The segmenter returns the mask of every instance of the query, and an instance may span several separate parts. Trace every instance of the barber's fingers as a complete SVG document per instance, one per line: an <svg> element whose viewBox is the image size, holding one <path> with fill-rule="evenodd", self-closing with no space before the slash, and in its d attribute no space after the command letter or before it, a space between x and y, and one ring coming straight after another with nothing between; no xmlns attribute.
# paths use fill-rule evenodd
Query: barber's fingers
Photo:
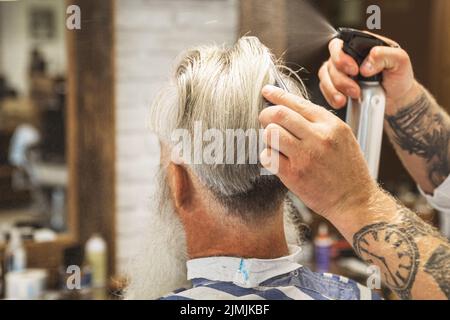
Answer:
<svg viewBox="0 0 450 320"><path fill-rule="evenodd" d="M334 108L339 109L345 106L347 101L346 96L349 96L356 99L360 96L360 89L356 82L354 81L346 75L340 72L333 67L331 63L327 62L319 69L320 88L324 96L329 104Z"/></svg>
<svg viewBox="0 0 450 320"><path fill-rule="evenodd" d="M266 85L262 90L262 94L266 99L274 104L279 105L285 106L299 114L307 120L313 122L322 119L328 111L322 107L318 106L307 100L299 96L287 92L282 89L275 86L270 85Z"/></svg>
<svg viewBox="0 0 450 320"><path fill-rule="evenodd" d="M330 59L332 64L341 72L351 76L355 76L359 74L359 69L358 65L354 59L343 51L343 41L340 39L334 39L329 42Z"/></svg>
<svg viewBox="0 0 450 320"><path fill-rule="evenodd" d="M284 176L289 175L289 159L278 151L268 147L261 152L260 157L260 162L263 167L271 173L280 176Z"/></svg>
<svg viewBox="0 0 450 320"><path fill-rule="evenodd" d="M260 154L260 162L263 167L268 171L273 174L278 176L283 183L287 186L295 186L301 183L301 178L295 171L299 167L295 164L296 160L295 159L289 158L284 155L278 151L267 146ZM308 150L303 150L306 155L308 154ZM308 156L305 157L308 158Z"/></svg>
<svg viewBox="0 0 450 320"><path fill-rule="evenodd" d="M311 130L311 123L302 116L302 115L287 107L282 105L277 105L266 108L261 112L259 116L259 120L265 128L271 124L276 124L282 127L290 132L291 134L300 139L305 136L305 134Z"/></svg>
<svg viewBox="0 0 450 320"><path fill-rule="evenodd" d="M372 49L369 55L361 66L360 70L362 75L366 77L370 77L379 73L386 70L394 72L408 66L410 63L410 59L408 53L404 50L400 48L386 47L379 46Z"/></svg>
<svg viewBox="0 0 450 320"><path fill-rule="evenodd" d="M328 72L331 80L336 89L343 94L350 97L357 100L360 96L360 89L358 84L346 74L340 71L332 64L328 64Z"/></svg>
<svg viewBox="0 0 450 320"><path fill-rule="evenodd" d="M263 135L263 140L266 145L272 149L276 150L280 152L284 155L289 158L293 156L297 149L301 140L294 136L288 131L282 127L276 124L272 123L265 128Z"/></svg>
<svg viewBox="0 0 450 320"><path fill-rule="evenodd" d="M320 81L319 87L323 95L327 101L329 105L336 109L339 109L345 106L346 101L346 97L336 89L330 77L328 70L327 62L325 62L320 69L318 74Z"/></svg>

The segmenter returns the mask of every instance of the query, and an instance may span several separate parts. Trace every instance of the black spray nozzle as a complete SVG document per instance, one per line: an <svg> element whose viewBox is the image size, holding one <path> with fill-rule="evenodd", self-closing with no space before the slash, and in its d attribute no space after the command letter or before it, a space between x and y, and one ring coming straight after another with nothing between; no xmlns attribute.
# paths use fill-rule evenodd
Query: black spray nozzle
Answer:
<svg viewBox="0 0 450 320"><path fill-rule="evenodd" d="M372 48L378 46L389 46L389 44L382 40L370 34L355 29L349 28L338 28L338 34L336 37L344 41L343 51L348 54L355 59L359 66L361 65L369 54ZM381 73L372 77L368 78L359 75L356 80L365 81L375 81L380 82L382 79Z"/></svg>

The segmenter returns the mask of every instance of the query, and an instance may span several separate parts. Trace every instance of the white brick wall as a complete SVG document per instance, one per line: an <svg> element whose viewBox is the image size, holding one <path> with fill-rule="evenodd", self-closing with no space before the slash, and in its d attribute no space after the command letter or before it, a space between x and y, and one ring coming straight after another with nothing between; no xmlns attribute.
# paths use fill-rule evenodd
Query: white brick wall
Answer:
<svg viewBox="0 0 450 320"><path fill-rule="evenodd" d="M126 262L134 253L136 234L146 231L140 229L139 218L145 214L149 204L147 200L153 187L152 175L159 160L157 141L146 129L146 121L148 117L148 106L160 87L167 79L175 57L183 50L194 45L209 43L232 43L236 40L238 19L238 4L236 0L116 0L116 67L117 73L116 94L117 108L116 119L117 163L116 167L117 179L116 191L117 195L117 270L122 273Z"/></svg>

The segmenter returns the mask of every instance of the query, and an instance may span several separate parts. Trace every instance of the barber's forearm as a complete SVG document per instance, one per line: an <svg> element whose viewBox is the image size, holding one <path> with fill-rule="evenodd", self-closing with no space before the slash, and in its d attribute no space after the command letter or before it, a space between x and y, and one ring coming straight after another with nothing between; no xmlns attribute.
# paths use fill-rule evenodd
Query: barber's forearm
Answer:
<svg viewBox="0 0 450 320"><path fill-rule="evenodd" d="M442 238L437 231L424 222L408 209L397 203L393 198L379 189L369 201L353 208L344 208L330 220L350 243L352 243L357 254L369 264L378 266L384 282L402 299L450 299L450 246L447 240Z"/></svg>
<svg viewBox="0 0 450 320"><path fill-rule="evenodd" d="M268 153L277 154L277 174L281 181L309 207L333 223L345 238L354 245L356 252L369 263L378 266L385 281L402 299L415 298L448 298L450 294L450 248L448 242L407 209L397 204L393 198L382 191L370 176L360 148L350 128L334 115L322 108L273 86L267 86L263 91L264 98L278 106L264 109L260 115L260 120L265 129L265 142L268 148L261 153L261 162L266 169L274 170ZM271 149L272 132L277 132L278 142L275 149Z"/></svg>
<svg viewBox="0 0 450 320"><path fill-rule="evenodd" d="M450 174L450 117L437 103L433 97L421 86L416 83L412 100L403 103L390 110L397 110L392 114L386 114L386 131L396 150L403 163L415 180L421 187L424 191L431 194Z"/></svg>

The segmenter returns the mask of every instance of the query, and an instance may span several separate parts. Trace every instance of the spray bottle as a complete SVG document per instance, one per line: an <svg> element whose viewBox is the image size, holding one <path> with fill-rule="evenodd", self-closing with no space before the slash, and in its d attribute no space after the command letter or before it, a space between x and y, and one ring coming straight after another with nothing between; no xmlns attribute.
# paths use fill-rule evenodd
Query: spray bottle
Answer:
<svg viewBox="0 0 450 320"><path fill-rule="evenodd" d="M383 132L384 116L386 101L385 92L381 85L382 78L382 74L378 74L369 78L358 75L356 79L361 89L361 98L358 100L348 99L347 113L346 122L352 129L362 150L368 165L371 175L374 179L378 179L378 174ZM344 41L343 51L355 59L360 67L374 46L389 46L386 42L370 34L357 30L349 28L338 28L338 37Z"/></svg>

